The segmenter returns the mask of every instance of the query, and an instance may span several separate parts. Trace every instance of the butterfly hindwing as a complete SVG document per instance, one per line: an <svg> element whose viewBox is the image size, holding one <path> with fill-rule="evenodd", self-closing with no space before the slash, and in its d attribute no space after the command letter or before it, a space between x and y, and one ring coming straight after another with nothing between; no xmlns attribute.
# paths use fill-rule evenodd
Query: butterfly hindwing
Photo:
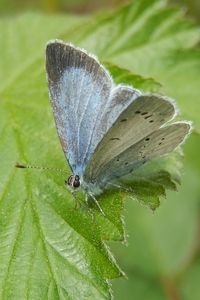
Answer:
<svg viewBox="0 0 200 300"><path fill-rule="evenodd" d="M84 179L88 182L92 179L97 178L101 168L104 169L106 165L121 153L133 145L137 143L149 134L150 134L159 128L174 117L175 113L175 109L173 103L162 96L152 95L140 95L121 113L116 121L108 131L98 145L94 153L89 162L84 175Z"/></svg>
<svg viewBox="0 0 200 300"><path fill-rule="evenodd" d="M128 148L123 152L116 156L105 165L98 168L97 178L99 183L105 184L115 178L123 176L133 171L145 163L152 159L159 157L172 151L182 142L188 133L190 129L190 124L185 122L178 122L173 124L165 126L159 129L148 135L135 144Z"/></svg>

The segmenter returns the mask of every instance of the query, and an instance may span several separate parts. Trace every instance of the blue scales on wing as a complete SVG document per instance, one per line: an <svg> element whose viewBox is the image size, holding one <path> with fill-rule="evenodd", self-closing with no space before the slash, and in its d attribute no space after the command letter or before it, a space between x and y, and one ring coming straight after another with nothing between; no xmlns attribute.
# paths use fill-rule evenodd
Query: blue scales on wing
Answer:
<svg viewBox="0 0 200 300"><path fill-rule="evenodd" d="M46 51L46 65L49 87L51 101L58 133L64 153L74 173L82 176L89 160L90 160L97 146L105 134L117 119L121 112L141 94L138 90L121 85L115 86L109 74L93 55L87 55L86 51L60 41L49 42Z"/></svg>

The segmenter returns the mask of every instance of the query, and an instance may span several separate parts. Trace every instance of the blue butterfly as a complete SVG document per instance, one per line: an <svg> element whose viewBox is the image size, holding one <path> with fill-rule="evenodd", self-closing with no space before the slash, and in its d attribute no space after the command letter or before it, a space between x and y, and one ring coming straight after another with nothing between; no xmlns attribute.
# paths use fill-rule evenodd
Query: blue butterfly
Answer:
<svg viewBox="0 0 200 300"><path fill-rule="evenodd" d="M87 194L96 200L95 196L101 193L110 182L131 172L150 160L172 151L181 144L188 134L191 126L189 122L178 122L170 124L166 124L175 117L176 112L173 102L165 97L152 94L142 94L139 90L123 84L115 85L109 73L99 62L95 56L89 54L84 50L58 40L48 42L46 50L46 66L51 102L58 134L66 158L72 170L72 175L66 180L66 184L75 190L81 186Z"/></svg>

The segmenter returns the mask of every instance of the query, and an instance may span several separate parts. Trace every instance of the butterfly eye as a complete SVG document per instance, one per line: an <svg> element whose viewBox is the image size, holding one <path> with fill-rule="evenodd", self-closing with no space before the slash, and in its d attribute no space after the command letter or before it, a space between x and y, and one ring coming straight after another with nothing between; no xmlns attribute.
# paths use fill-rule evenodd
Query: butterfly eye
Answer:
<svg viewBox="0 0 200 300"><path fill-rule="evenodd" d="M68 179L68 180L65 181L66 184L74 188L78 188L80 185L80 177L77 175L70 175Z"/></svg>
<svg viewBox="0 0 200 300"><path fill-rule="evenodd" d="M73 183L73 187L76 188L78 188L80 185L80 177L77 175L75 175Z"/></svg>

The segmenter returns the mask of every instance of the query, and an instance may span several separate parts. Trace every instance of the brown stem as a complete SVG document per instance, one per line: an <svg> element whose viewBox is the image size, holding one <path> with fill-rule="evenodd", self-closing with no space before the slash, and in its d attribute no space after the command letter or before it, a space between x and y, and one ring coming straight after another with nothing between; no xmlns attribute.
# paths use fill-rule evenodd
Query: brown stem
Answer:
<svg viewBox="0 0 200 300"><path fill-rule="evenodd" d="M181 300L175 280L174 280L170 278L165 277L163 278L162 279L162 284L165 291L165 293L167 297L167 299L172 300Z"/></svg>

